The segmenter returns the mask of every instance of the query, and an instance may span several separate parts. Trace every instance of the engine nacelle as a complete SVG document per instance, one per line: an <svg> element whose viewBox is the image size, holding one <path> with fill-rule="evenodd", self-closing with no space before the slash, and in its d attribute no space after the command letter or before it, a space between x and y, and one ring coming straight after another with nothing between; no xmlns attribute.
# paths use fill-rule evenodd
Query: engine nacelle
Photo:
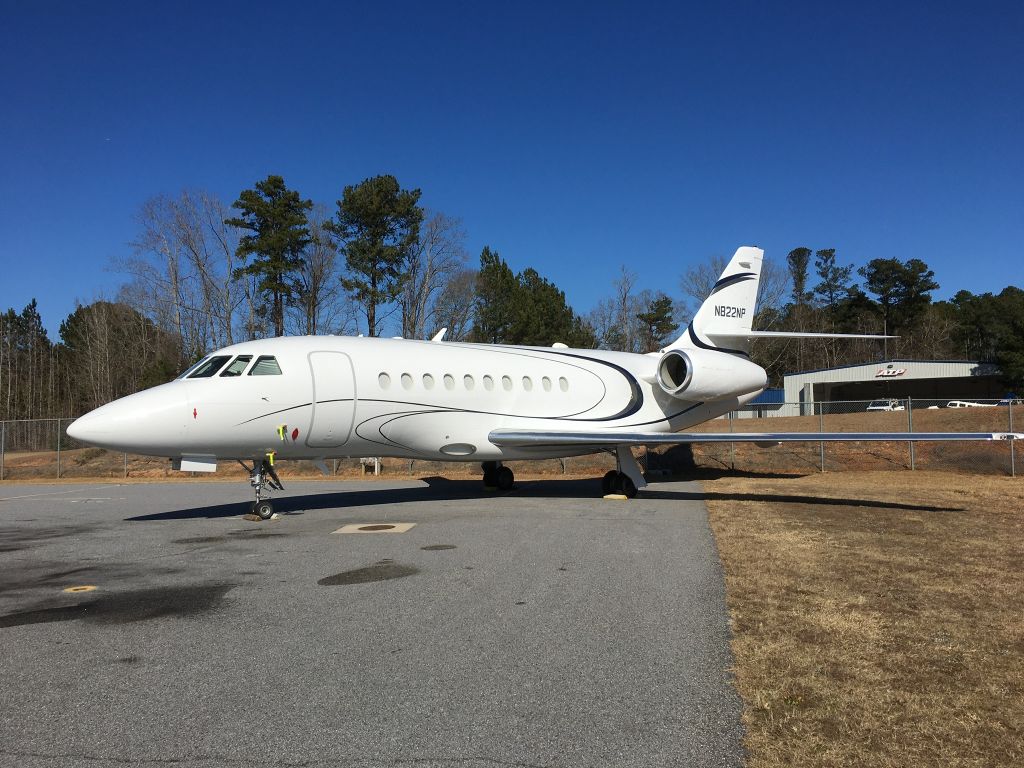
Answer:
<svg viewBox="0 0 1024 768"><path fill-rule="evenodd" d="M671 396L689 401L711 401L740 396L761 390L767 385L767 377L764 369L747 359L731 354L709 350L688 349L684 350L670 350L663 355L657 366L657 381L662 390Z"/></svg>

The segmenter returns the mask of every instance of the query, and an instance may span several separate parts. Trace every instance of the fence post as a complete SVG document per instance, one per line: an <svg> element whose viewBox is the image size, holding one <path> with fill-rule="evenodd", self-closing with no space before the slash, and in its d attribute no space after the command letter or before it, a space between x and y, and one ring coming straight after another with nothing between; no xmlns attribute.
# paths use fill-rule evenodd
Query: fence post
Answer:
<svg viewBox="0 0 1024 768"><path fill-rule="evenodd" d="M912 398L908 396L907 401L908 427L909 432L913 433ZM910 463L911 472L915 470L916 459L915 446L914 441L909 441Z"/></svg>
<svg viewBox="0 0 1024 768"><path fill-rule="evenodd" d="M730 459L731 471L735 471L735 443L730 441ZM729 415L729 428L730 433L734 432L734 418L735 412L730 410Z"/></svg>
<svg viewBox="0 0 1024 768"><path fill-rule="evenodd" d="M0 481L4 480L5 458L5 452L6 422L0 422Z"/></svg>
<svg viewBox="0 0 1024 768"><path fill-rule="evenodd" d="M823 474L825 470L825 445L824 441L819 441L820 465L820 470ZM819 434L824 432L823 423L823 404L819 402L815 404L818 409L819 421Z"/></svg>
<svg viewBox="0 0 1024 768"><path fill-rule="evenodd" d="M1010 469L1011 477L1015 477L1015 440L1011 439L1010 442ZM1008 431L1012 434L1014 430L1013 423L1013 406L1012 399L1008 407ZM2 473L0 473L0 477L2 477Z"/></svg>
<svg viewBox="0 0 1024 768"><path fill-rule="evenodd" d="M61 421L58 417L56 421L57 433L56 456L57 474L57 478L60 479L61 475Z"/></svg>

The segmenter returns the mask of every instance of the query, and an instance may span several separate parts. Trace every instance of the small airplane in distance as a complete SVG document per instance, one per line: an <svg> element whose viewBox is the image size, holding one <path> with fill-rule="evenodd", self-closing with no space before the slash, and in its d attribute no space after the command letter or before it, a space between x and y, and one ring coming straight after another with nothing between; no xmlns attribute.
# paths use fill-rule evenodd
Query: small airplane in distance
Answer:
<svg viewBox="0 0 1024 768"><path fill-rule="evenodd" d="M788 337L886 338L879 336L752 331L763 253L756 247L740 247L681 336L658 353L642 354L587 349L442 342L444 330L430 341L336 336L281 337L240 343L212 352L171 382L113 401L77 419L67 429L68 436L100 447L171 458L176 470L212 472L221 460L237 460L248 470L255 493L253 512L266 519L274 512L266 490L283 488L273 466L279 460L313 460L326 472L325 459L365 456L481 462L485 485L510 490L515 478L503 461L563 457L610 451L617 457L617 468L604 476L601 490L633 497L646 483L630 446L706 442L749 442L768 445L790 442L901 440L908 441L1005 440L1024 437L1015 433L694 433L680 431L735 410L765 389L768 376L748 355L752 339Z"/></svg>

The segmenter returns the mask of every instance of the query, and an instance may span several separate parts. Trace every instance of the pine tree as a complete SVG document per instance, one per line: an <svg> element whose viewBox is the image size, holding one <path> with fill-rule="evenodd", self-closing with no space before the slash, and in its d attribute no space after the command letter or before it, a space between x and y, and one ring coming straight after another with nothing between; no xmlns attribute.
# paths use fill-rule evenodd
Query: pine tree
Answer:
<svg viewBox="0 0 1024 768"><path fill-rule="evenodd" d="M418 240L424 210L418 206L421 190L402 190L395 176L383 175L366 179L358 185L345 187L334 220L326 223L324 227L339 237L346 260L347 276L341 279L343 286L362 307L366 316L369 336L376 336L378 331L377 307L394 301L401 291L409 254Z"/></svg>
<svg viewBox="0 0 1024 768"><path fill-rule="evenodd" d="M263 305L261 315L265 320L268 314L276 336L284 335L285 307L294 303L298 294L298 276L303 264L302 252L310 241L306 214L312 207L312 200L302 200L298 192L287 188L281 176L269 175L265 180L257 183L254 188L243 191L232 207L241 211L241 216L225 220L226 224L252 232L240 238L237 255L243 258L252 257L252 261L245 266L235 270L235 279L249 275L257 277L257 288L269 306Z"/></svg>

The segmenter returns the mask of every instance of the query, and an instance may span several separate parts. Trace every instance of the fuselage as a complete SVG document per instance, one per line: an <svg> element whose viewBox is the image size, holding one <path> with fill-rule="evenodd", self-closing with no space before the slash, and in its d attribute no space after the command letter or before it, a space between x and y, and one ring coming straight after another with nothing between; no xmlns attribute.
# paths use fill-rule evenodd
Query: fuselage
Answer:
<svg viewBox="0 0 1024 768"><path fill-rule="evenodd" d="M501 448L490 443L487 436L493 429L589 429L678 431L726 413L759 393L746 382L732 393L728 374L722 377L722 397L711 402L691 401L667 394L655 380L659 357L607 351L334 336L274 338L241 343L216 351L175 381L114 401L78 419L67 431L74 437L106 448L167 457L204 456L219 459L254 459L271 453L278 459L316 459L361 456L384 456L439 460L482 461L561 456L590 452L594 449ZM733 358L721 352L725 371Z"/></svg>

